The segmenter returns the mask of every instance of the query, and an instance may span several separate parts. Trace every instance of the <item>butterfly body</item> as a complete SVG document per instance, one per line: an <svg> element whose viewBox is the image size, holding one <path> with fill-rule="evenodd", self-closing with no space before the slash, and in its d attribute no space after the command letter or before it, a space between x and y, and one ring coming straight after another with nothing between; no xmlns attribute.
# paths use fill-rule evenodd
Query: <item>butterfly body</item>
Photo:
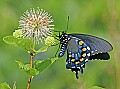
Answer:
<svg viewBox="0 0 120 89"><path fill-rule="evenodd" d="M82 74L83 72L83 68L85 67L85 63L89 61L88 60L100 59L107 60L110 58L109 54L107 52L111 51L113 49L110 43L100 38L94 36L83 34L66 34L64 31L61 36L60 34L60 41L61 47L60 52L58 56L58 57L62 57L65 53L67 49L67 52L66 67L66 68L71 70L72 71L76 72L76 77L78 80L78 72L79 70Z"/></svg>

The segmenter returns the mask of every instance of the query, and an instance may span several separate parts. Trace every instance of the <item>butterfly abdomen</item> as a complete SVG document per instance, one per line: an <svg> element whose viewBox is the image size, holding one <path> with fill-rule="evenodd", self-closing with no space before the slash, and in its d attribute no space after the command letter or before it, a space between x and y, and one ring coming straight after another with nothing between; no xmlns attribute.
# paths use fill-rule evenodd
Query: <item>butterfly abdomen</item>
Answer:
<svg viewBox="0 0 120 89"><path fill-rule="evenodd" d="M64 55L67 48L67 45L62 45L60 51L59 55L58 56L58 57L62 57Z"/></svg>

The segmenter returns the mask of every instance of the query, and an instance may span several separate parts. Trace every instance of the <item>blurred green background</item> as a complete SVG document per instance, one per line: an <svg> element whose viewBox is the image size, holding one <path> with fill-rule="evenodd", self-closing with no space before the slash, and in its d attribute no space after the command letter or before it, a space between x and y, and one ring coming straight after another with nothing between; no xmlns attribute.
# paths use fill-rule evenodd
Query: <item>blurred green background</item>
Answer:
<svg viewBox="0 0 120 89"><path fill-rule="evenodd" d="M14 81L18 82L17 83L17 89L26 89L28 79L28 75L24 72L18 69L17 63L13 60L17 59L25 63L29 63L29 57L25 51L21 48L15 47L7 44L2 41L2 38L7 35L11 35L18 26L18 21L20 20L20 16L27 10L31 8L35 8L39 7L45 10L50 13L53 17L56 31L57 30L61 30L62 31L66 28L67 16L70 16L69 28L68 33L83 33L98 36L107 40L113 45L114 49L114 50L110 52L111 58L109 61L93 61L89 62L86 64L86 68L84 70L84 74L79 73L79 77L78 81L75 77L75 74L69 70L65 69L66 63L65 64L66 59L66 55L58 60L48 69L35 77L32 81L31 85L31 89L87 89L96 86L102 87L108 89L120 89L120 35L120 0L58 0L60 1L54 0L0 0L0 83L2 82L6 82L11 86L12 86ZM48 52L38 55L37 57L41 59L45 59L47 54L47 57L52 57L58 48L59 47L53 47L48 50ZM50 51L53 50L53 52Z"/></svg>

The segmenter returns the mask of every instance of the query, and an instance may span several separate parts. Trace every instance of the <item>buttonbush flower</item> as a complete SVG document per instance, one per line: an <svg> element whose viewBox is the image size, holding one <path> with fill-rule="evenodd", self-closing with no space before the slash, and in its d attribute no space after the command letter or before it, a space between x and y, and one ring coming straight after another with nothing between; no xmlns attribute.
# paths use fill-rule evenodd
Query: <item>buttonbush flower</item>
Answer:
<svg viewBox="0 0 120 89"><path fill-rule="evenodd" d="M38 44L41 39L41 41L48 36L52 35L52 33L54 30L54 25L50 23L54 22L53 21L52 16L46 12L45 11L45 10L37 8L37 10L35 10L34 8L29 11L28 10L24 13L19 22L19 29L22 29L23 33L23 37L25 38L29 38L36 41Z"/></svg>

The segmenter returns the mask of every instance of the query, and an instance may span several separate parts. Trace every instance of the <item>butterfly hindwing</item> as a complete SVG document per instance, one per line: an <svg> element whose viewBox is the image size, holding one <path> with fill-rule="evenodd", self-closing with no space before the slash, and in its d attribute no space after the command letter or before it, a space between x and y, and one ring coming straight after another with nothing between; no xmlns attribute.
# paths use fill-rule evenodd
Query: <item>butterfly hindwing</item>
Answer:
<svg viewBox="0 0 120 89"><path fill-rule="evenodd" d="M76 72L76 78L78 78L77 74L79 70L82 74L83 73L83 69L85 66L85 64L88 60L90 56L90 49L81 39L71 36L70 35L70 40L68 41L67 54L66 67L67 69L71 69L71 70Z"/></svg>

